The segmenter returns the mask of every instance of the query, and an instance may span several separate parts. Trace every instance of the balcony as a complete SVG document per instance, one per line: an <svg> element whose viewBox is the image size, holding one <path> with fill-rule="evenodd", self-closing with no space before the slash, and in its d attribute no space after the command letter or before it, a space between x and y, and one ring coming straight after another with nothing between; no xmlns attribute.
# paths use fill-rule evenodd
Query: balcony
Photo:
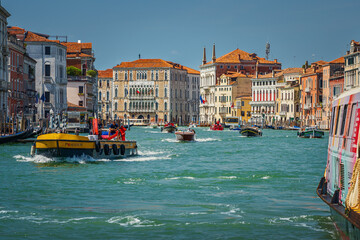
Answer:
<svg viewBox="0 0 360 240"><path fill-rule="evenodd" d="M304 109L306 110L310 110L311 106L311 104L309 103L305 104L304 105Z"/></svg>
<svg viewBox="0 0 360 240"><path fill-rule="evenodd" d="M222 108L219 108L219 114L227 114L228 112L228 108L224 107L220 107Z"/></svg>
<svg viewBox="0 0 360 240"><path fill-rule="evenodd" d="M69 81L81 81L91 83L95 83L96 78L91 77L87 76L69 76L68 74L67 79Z"/></svg>
<svg viewBox="0 0 360 240"><path fill-rule="evenodd" d="M130 100L154 100L155 98L155 96L136 96L132 95L128 97Z"/></svg>
<svg viewBox="0 0 360 240"><path fill-rule="evenodd" d="M0 81L0 91L7 91L8 89L8 82L1 80Z"/></svg>
<svg viewBox="0 0 360 240"><path fill-rule="evenodd" d="M153 109L129 109L128 112L131 113L149 113L154 112L157 110Z"/></svg>
<svg viewBox="0 0 360 240"><path fill-rule="evenodd" d="M48 76L45 76L44 79L44 83L50 83L51 85L52 81L52 77Z"/></svg>
<svg viewBox="0 0 360 240"><path fill-rule="evenodd" d="M282 111L278 114L280 114L280 116L286 116L287 112L286 111Z"/></svg>

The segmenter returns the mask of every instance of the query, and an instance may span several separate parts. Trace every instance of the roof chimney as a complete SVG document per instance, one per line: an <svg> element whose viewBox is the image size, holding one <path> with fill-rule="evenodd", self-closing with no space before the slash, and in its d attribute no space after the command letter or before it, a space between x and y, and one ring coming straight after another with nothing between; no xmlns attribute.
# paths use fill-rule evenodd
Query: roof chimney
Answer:
<svg viewBox="0 0 360 240"><path fill-rule="evenodd" d="M206 49L204 46L203 57L203 61L202 62L204 66L206 63Z"/></svg>
<svg viewBox="0 0 360 240"><path fill-rule="evenodd" d="M213 53L212 60L214 64L216 62L215 51L215 42L213 45Z"/></svg>
<svg viewBox="0 0 360 240"><path fill-rule="evenodd" d="M258 78L258 59L256 62L256 78Z"/></svg>
<svg viewBox="0 0 360 240"><path fill-rule="evenodd" d="M274 59L274 62L277 63L277 59Z"/></svg>
<svg viewBox="0 0 360 240"><path fill-rule="evenodd" d="M81 43L81 40L78 40L78 43Z"/></svg>

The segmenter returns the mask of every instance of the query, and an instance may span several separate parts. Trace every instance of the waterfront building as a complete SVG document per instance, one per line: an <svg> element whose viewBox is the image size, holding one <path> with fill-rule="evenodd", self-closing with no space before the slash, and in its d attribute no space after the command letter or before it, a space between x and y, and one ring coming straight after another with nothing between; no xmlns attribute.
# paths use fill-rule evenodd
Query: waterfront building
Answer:
<svg viewBox="0 0 360 240"><path fill-rule="evenodd" d="M299 124L300 116L300 111L301 107L300 102L300 88L299 83L300 79L303 69L301 68L288 68L281 71L282 76L277 85L277 96L276 113L276 122L286 126L295 125Z"/></svg>
<svg viewBox="0 0 360 240"><path fill-rule="evenodd" d="M92 47L92 43L83 43L79 40L78 42L62 42L61 44L67 48L67 52L66 58L67 68L74 67L80 70L80 74L67 74L67 101L71 103L87 109L88 114L94 115L97 110L97 77L96 70L94 64L95 59Z"/></svg>
<svg viewBox="0 0 360 240"><path fill-rule="evenodd" d="M301 98L302 111L301 118L301 122L302 126L316 126L320 127L322 119L322 104L323 96L322 98L323 88L323 66L328 63L321 60L311 64L310 69L305 66L303 74L300 79L300 83L302 88Z"/></svg>
<svg viewBox="0 0 360 240"><path fill-rule="evenodd" d="M219 84L215 86L214 100L215 110L215 121L219 120L220 122L224 122L226 117L236 116L237 112L234 107L235 99L240 96L251 96L251 81L252 75L246 75L242 73L238 72L229 72L226 74L222 74L220 77Z"/></svg>
<svg viewBox="0 0 360 240"><path fill-rule="evenodd" d="M0 111L3 116L7 116L8 112L7 113L8 106L7 102L8 98L8 58L9 52L7 42L8 44L7 38L8 40L7 30L6 32L7 26L7 18L10 17L10 13L3 7L0 4L0 60Z"/></svg>
<svg viewBox="0 0 360 240"><path fill-rule="evenodd" d="M186 124L192 120L189 114L189 103L186 97L189 96L190 80L189 75L197 76L196 70L192 70L179 64L159 59L140 59L130 62L123 62L113 68L114 73L114 86L113 90L114 94L112 105L112 110L113 118L129 119L143 119L149 122L154 122L158 123L172 121L181 124Z"/></svg>
<svg viewBox="0 0 360 240"><path fill-rule="evenodd" d="M243 95L245 96L240 96L236 97L234 106L235 114L236 117L239 117L242 124L245 124L249 122L251 118L251 107L250 103L252 99L251 95Z"/></svg>
<svg viewBox="0 0 360 240"><path fill-rule="evenodd" d="M112 110L113 94L117 93L116 94L116 97L118 97L118 89L116 89L116 93L113 89L114 89L113 73L113 69L108 69L106 70L99 70L98 73L98 117L101 119L105 119L107 120L112 119Z"/></svg>
<svg viewBox="0 0 360 240"><path fill-rule="evenodd" d="M9 61L8 69L9 73L9 77L8 86L9 86L8 93L8 114L11 116L18 113L20 114L24 112L24 100L26 95L25 92L25 85L23 77L25 48L23 41L16 39L15 35L8 34Z"/></svg>
<svg viewBox="0 0 360 240"><path fill-rule="evenodd" d="M322 121L320 125L321 129L329 129L330 123L331 110L332 106L333 99L343 92L344 86L344 65L345 61L343 56L327 63L323 67L323 93L322 104L323 108Z"/></svg>
<svg viewBox="0 0 360 240"><path fill-rule="evenodd" d="M280 70L277 71L273 70L272 72L264 75L258 75L257 73L255 78L251 79L252 83L252 101L250 102L251 108L251 121L261 125L263 119L265 124L273 124L275 120L276 112L275 114L276 107L277 89L280 85L279 86L280 81L280 77L282 77L282 71Z"/></svg>
<svg viewBox="0 0 360 240"><path fill-rule="evenodd" d="M186 101L187 101L186 106L187 111L186 116L186 122L191 122L195 123L199 121L199 112L200 84L200 72L196 70L183 66L187 71L187 81L185 97Z"/></svg>
<svg viewBox="0 0 360 240"><path fill-rule="evenodd" d="M35 81L36 83L35 77L36 61L33 59L26 53L24 57L23 78L25 86L25 94L23 111L25 116L33 122L36 122L36 116L37 110L35 106L37 102L35 101L39 101L39 97L37 94Z"/></svg>
<svg viewBox="0 0 360 240"><path fill-rule="evenodd" d="M216 113L215 104L215 91L216 85L219 85L220 77L223 74L229 71L238 72L247 75L255 75L256 69L259 75L266 74L276 69L281 69L281 63L278 63L276 59L272 61L261 58L254 53L248 53L239 49L237 49L218 58L215 55L215 45L213 45L212 60L207 63L206 56L206 51L204 47L204 52L202 64L200 67L200 94L203 99L206 99L206 103L200 105L200 122L209 124L214 122Z"/></svg>
<svg viewBox="0 0 360 240"><path fill-rule="evenodd" d="M36 90L39 94L40 98L37 108L38 118L45 118L51 113L60 114L67 109L67 93L66 88L67 84L66 69L66 47L61 44L59 40L50 40L48 35L28 31L22 35L26 44L27 52L30 57L36 61L35 78Z"/></svg>
<svg viewBox="0 0 360 240"><path fill-rule="evenodd" d="M350 43L350 49L344 57L345 61L344 76L344 90L348 90L352 88L360 86L360 42L357 42L353 40Z"/></svg>

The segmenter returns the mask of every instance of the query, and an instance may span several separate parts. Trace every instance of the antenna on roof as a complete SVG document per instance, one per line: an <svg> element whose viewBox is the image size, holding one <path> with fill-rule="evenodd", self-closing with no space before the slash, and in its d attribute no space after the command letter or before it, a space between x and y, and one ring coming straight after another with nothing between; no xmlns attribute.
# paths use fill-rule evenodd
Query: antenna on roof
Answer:
<svg viewBox="0 0 360 240"><path fill-rule="evenodd" d="M139 59L141 59L141 54L139 54Z"/></svg>
<svg viewBox="0 0 360 240"><path fill-rule="evenodd" d="M266 44L266 52L265 50L266 56L266 60L268 60L270 52L270 44L268 41Z"/></svg>

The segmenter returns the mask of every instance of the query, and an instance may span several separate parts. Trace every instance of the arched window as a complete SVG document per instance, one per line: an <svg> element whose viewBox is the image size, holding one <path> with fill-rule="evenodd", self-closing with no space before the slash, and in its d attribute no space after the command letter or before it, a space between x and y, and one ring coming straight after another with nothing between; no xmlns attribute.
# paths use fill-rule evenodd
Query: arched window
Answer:
<svg viewBox="0 0 360 240"><path fill-rule="evenodd" d="M155 106L156 110L158 110L158 103L156 101Z"/></svg>
<svg viewBox="0 0 360 240"><path fill-rule="evenodd" d="M115 88L115 98L118 97L118 88Z"/></svg>
<svg viewBox="0 0 360 240"><path fill-rule="evenodd" d="M128 75L126 71L125 74L125 80L128 80Z"/></svg>
<svg viewBox="0 0 360 240"><path fill-rule="evenodd" d="M167 72L167 71L165 71L165 80L167 80L167 75L168 77Z"/></svg>
<svg viewBox="0 0 360 240"><path fill-rule="evenodd" d="M115 113L114 118L117 119L117 114L116 115Z"/></svg>
<svg viewBox="0 0 360 240"><path fill-rule="evenodd" d="M154 80L154 74L152 70L151 75L151 80Z"/></svg>
<svg viewBox="0 0 360 240"><path fill-rule="evenodd" d="M165 87L164 92L165 97L167 97L167 87L166 89Z"/></svg>
<svg viewBox="0 0 360 240"><path fill-rule="evenodd" d="M109 100L109 91L107 91L107 96L106 94L107 98L106 98L108 102Z"/></svg>
<svg viewBox="0 0 360 240"><path fill-rule="evenodd" d="M118 73L116 71L115 76L115 80L118 80Z"/></svg>
<svg viewBox="0 0 360 240"><path fill-rule="evenodd" d="M102 99L102 95L100 90L99 92L99 93L98 97L100 101Z"/></svg>
<svg viewBox="0 0 360 240"><path fill-rule="evenodd" d="M147 115L147 119L150 119L150 115Z"/></svg>
<svg viewBox="0 0 360 240"><path fill-rule="evenodd" d="M117 106L118 106L117 102L115 102L114 109L116 112L117 110Z"/></svg>
<svg viewBox="0 0 360 240"><path fill-rule="evenodd" d="M124 113L124 119L128 118L127 117L126 113L125 115Z"/></svg>
<svg viewBox="0 0 360 240"><path fill-rule="evenodd" d="M128 93L128 91L125 87L124 92L124 96L127 97Z"/></svg>
<svg viewBox="0 0 360 240"><path fill-rule="evenodd" d="M124 110L127 111L127 103L125 101L124 106Z"/></svg>
<svg viewBox="0 0 360 240"><path fill-rule="evenodd" d="M156 88L155 92L155 96L158 97L158 88Z"/></svg>
<svg viewBox="0 0 360 240"><path fill-rule="evenodd" d="M129 104L129 108L131 111L132 107L132 102L130 102Z"/></svg>
<svg viewBox="0 0 360 240"><path fill-rule="evenodd" d="M130 75L129 79L132 80L132 71L130 71Z"/></svg>
<svg viewBox="0 0 360 240"><path fill-rule="evenodd" d="M144 102L142 102L142 109L144 109Z"/></svg>
<svg viewBox="0 0 360 240"><path fill-rule="evenodd" d="M106 104L106 111L109 112L109 104Z"/></svg>
<svg viewBox="0 0 360 240"><path fill-rule="evenodd" d="M164 107L166 111L167 109L167 102L165 102Z"/></svg>
<svg viewBox="0 0 360 240"><path fill-rule="evenodd" d="M152 111L154 107L154 103L152 102L151 102L151 109Z"/></svg>
<svg viewBox="0 0 360 240"><path fill-rule="evenodd" d="M156 73L156 80L158 80L158 70Z"/></svg>
<svg viewBox="0 0 360 240"><path fill-rule="evenodd" d="M167 115L165 113L164 117L164 121L167 122Z"/></svg>

